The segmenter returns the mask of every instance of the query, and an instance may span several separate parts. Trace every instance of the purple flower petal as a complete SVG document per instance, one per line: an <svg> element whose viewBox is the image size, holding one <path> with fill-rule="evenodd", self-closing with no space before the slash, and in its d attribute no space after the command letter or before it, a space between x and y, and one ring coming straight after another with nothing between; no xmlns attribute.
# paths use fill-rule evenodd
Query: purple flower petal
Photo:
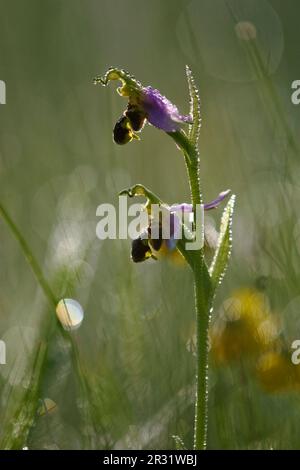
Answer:
<svg viewBox="0 0 300 470"><path fill-rule="evenodd" d="M231 190L225 190L219 194L217 198L212 201L208 203L204 204L204 210L210 210L218 207L219 204L230 194ZM193 208L192 204L184 203L180 204L175 204L170 207L170 211L173 212L181 212L179 211L186 212L192 212Z"/></svg>
<svg viewBox="0 0 300 470"><path fill-rule="evenodd" d="M173 132L179 130L182 123L191 123L192 119L191 116L186 116L179 114L177 107L173 104L157 90L149 86L143 88L140 98L141 100L141 105L147 116L148 122L154 126L167 132Z"/></svg>
<svg viewBox="0 0 300 470"><path fill-rule="evenodd" d="M227 190L220 193L217 198L209 203L204 204L204 210L210 210L215 208L229 195L231 191L229 190Z"/></svg>
<svg viewBox="0 0 300 470"><path fill-rule="evenodd" d="M170 215L170 238L166 239L165 242L167 248L171 251L175 249L177 244L179 234L181 230L182 217L183 213L192 213L193 209L192 204L184 203L180 204L175 204L169 207ZM208 203L204 204L204 210L210 210L218 207L218 206L229 194L231 190L227 190L220 193L217 198L212 201Z"/></svg>
<svg viewBox="0 0 300 470"><path fill-rule="evenodd" d="M192 204L184 203L180 204L175 204L170 207L170 211L173 212L181 212L179 211L186 212L192 212L193 208Z"/></svg>
<svg viewBox="0 0 300 470"><path fill-rule="evenodd" d="M176 247L178 240L173 237L169 238L171 239L165 241L165 243L169 251L173 251Z"/></svg>

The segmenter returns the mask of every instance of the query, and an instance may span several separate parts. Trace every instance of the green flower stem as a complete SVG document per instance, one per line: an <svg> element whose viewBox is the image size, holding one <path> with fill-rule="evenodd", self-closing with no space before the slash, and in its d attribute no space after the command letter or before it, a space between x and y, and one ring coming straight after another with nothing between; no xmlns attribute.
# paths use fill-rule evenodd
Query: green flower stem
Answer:
<svg viewBox="0 0 300 470"><path fill-rule="evenodd" d="M207 438L207 416L208 382L208 333L213 294L212 283L204 258L204 250L186 250L185 243L185 239L178 241L177 247L193 271L195 283L195 299L196 315L197 337L196 389L195 410L194 439L194 449L205 449ZM202 203L199 174L199 155L197 149L190 141L187 135L182 131L169 133L169 135L184 154L190 187L192 204L196 209L196 205ZM130 197L141 196L146 197L149 203L164 204L152 191L139 184L137 184L129 188L122 191L119 194L125 194Z"/></svg>
<svg viewBox="0 0 300 470"><path fill-rule="evenodd" d="M208 407L208 349L209 341L208 334L209 330L210 314L212 306L212 301L210 293L210 281L208 272L203 258L199 263L197 268L194 268L195 286L196 322L197 352L196 377L196 391L195 410L194 433L194 449L201 450L205 450L207 442L207 429Z"/></svg>
<svg viewBox="0 0 300 470"><path fill-rule="evenodd" d="M206 450L207 436L208 393L208 336L210 316L212 305L211 285L210 278L204 258L204 250L189 252L189 263L193 271L195 287L196 327L197 344L196 385L195 411L194 432L194 449ZM169 133L184 154L190 187L192 203L194 207L202 202L199 173L199 156L197 148L192 144L184 132L179 132Z"/></svg>
<svg viewBox="0 0 300 470"><path fill-rule="evenodd" d="M197 148L193 146L186 135L183 131L178 131L167 134L174 140L176 144L182 151L184 155L188 176L190 186L191 198L193 206L196 207L196 205L202 203L202 197L200 185L199 172L199 154Z"/></svg>

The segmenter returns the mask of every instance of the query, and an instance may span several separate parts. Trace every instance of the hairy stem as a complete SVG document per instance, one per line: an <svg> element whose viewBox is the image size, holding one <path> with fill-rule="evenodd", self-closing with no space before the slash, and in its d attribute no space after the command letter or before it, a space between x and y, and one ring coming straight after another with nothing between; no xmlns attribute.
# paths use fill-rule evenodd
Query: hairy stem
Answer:
<svg viewBox="0 0 300 470"><path fill-rule="evenodd" d="M170 137L174 140L177 146L181 149L184 154L190 188L191 196L192 203L195 208L197 204L202 204L202 198L200 185L199 172L199 156L198 149L193 146L190 142L186 134L182 131L178 131L176 132L168 133Z"/></svg>
<svg viewBox="0 0 300 470"><path fill-rule="evenodd" d="M205 262L203 249L197 251L191 252L190 256L191 260L190 265L193 271L195 287L196 327L197 344L196 385L195 409L194 432L194 449L205 450L207 442L207 425L208 403L208 336L210 316L212 305L211 285L209 273ZM202 198L199 173L199 156L197 147L193 146L184 132L180 131L169 134L173 139L184 154L187 170L191 194L191 200L195 210L197 204L202 204Z"/></svg>
<svg viewBox="0 0 300 470"><path fill-rule="evenodd" d="M194 269L195 283L196 324L197 348L196 381L195 419L194 424L194 449L201 450L205 450L207 443L208 392L208 336L210 317L210 313L212 306L212 300L210 294L210 284L209 275L204 260L201 260L196 269Z"/></svg>

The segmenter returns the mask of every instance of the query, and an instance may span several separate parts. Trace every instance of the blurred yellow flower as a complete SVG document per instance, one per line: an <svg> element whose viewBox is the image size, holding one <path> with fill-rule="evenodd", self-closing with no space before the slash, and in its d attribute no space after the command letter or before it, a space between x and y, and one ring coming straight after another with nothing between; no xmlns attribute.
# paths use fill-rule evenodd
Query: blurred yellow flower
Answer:
<svg viewBox="0 0 300 470"><path fill-rule="evenodd" d="M232 297L226 300L223 304L220 313L211 328L210 334L212 355L217 364L221 364L240 359L244 356L255 356L267 350L276 342L279 331L279 323L277 318L270 310L268 299L264 293L254 288L242 288L233 293Z"/></svg>
<svg viewBox="0 0 300 470"><path fill-rule="evenodd" d="M257 367L257 377L260 384L264 390L270 393L276 393L300 390L300 376L297 378L297 367L292 364L290 356L283 352L279 353L279 352L272 351L263 355L258 362Z"/></svg>

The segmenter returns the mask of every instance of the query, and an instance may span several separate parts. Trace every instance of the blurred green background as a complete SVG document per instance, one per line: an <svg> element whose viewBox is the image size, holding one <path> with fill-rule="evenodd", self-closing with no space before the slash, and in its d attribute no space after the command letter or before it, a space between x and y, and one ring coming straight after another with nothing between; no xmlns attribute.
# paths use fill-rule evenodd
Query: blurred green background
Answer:
<svg viewBox="0 0 300 470"><path fill-rule="evenodd" d="M112 65L126 68L144 84L156 87L184 112L188 112L188 94L184 64L190 64L199 87L202 105L202 125L200 144L202 185L206 202L228 187L238 196L233 229L234 246L229 268L216 300L213 323L218 322L226 301L242 289L253 289L266 299L268 314L278 318L274 354L290 355L292 341L300 338L299 151L300 108L291 103L291 82L300 78L298 18L300 7L298 0L158 0L125 2L118 0L0 0L0 77L7 85L7 105L0 105L0 199L31 247L58 298L71 297L80 302L86 314L81 327L67 338L61 334L55 320L55 309L44 296L8 226L0 219L0 338L7 343L7 365L0 365L0 448L64 449L115 448L174 449L173 435L180 435L189 449L192 445L195 358L193 354L194 300L192 277L187 267L166 261L134 264L130 261L130 241L96 239L96 207L103 202L116 204L118 191L137 182L147 185L168 203L188 201L189 193L183 158L165 133L147 125L138 141L119 148L112 141L112 128L127 104L112 88L93 87L93 78ZM208 448L299 448L300 390L294 364L292 380L285 370L272 369L267 390L256 377L261 354L268 352L259 350L253 359L244 350L232 360L211 360L210 379ZM218 229L221 209L209 216ZM54 401L48 411L46 398Z"/></svg>

